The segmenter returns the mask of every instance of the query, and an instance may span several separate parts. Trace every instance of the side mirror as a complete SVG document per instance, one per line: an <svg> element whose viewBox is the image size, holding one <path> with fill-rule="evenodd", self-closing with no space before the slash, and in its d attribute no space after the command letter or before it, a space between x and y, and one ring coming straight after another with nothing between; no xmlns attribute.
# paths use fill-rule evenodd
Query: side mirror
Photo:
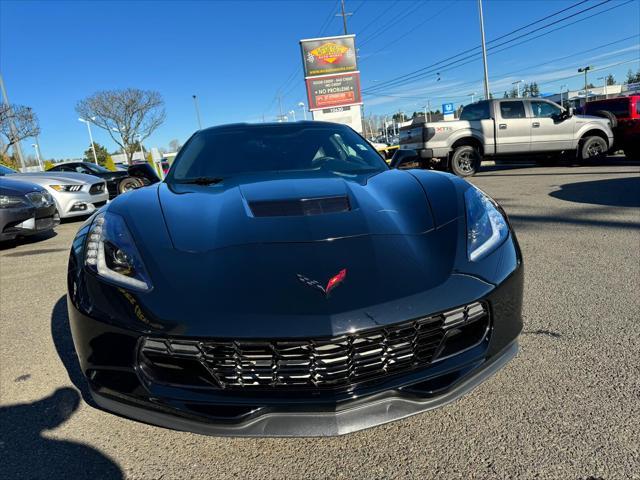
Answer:
<svg viewBox="0 0 640 480"><path fill-rule="evenodd" d="M391 160L390 165L391 168L394 169L412 168L420 163L420 158L415 150L402 149L398 149L394 154Z"/></svg>

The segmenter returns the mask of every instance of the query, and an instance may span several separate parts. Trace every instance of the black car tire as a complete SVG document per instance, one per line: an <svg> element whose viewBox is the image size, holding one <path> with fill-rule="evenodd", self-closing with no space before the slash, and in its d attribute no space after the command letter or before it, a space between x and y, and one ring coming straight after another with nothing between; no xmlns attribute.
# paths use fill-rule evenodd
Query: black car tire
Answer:
<svg viewBox="0 0 640 480"><path fill-rule="evenodd" d="M583 162L588 162L599 161L606 155L608 147L607 142L602 138L598 136L593 136L583 139L579 148L579 159Z"/></svg>
<svg viewBox="0 0 640 480"><path fill-rule="evenodd" d="M132 177L126 177L118 183L118 193L120 194L139 188L143 186L143 184L140 179Z"/></svg>
<svg viewBox="0 0 640 480"><path fill-rule="evenodd" d="M460 177L466 177L474 175L479 169L482 158L479 151L474 147L466 145L467 146L461 146L456 148L451 156L449 167L452 173Z"/></svg>
<svg viewBox="0 0 640 480"><path fill-rule="evenodd" d="M601 117L606 118L610 121L611 128L613 128L617 127L617 117L612 113L608 111L604 110L600 110L593 113L595 114L593 115Z"/></svg>

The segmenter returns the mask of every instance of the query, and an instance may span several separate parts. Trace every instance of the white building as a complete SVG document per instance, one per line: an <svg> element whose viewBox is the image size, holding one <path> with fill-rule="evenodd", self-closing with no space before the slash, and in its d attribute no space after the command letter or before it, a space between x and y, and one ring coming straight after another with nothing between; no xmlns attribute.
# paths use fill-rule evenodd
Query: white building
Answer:
<svg viewBox="0 0 640 480"><path fill-rule="evenodd" d="M584 89L576 90L570 90L565 92L544 96L544 98L553 101L566 107L578 108L584 104L586 97L590 101L601 100L607 98L612 98L620 96L640 93L640 84L623 84L621 85L612 85L595 87L587 89L586 94Z"/></svg>

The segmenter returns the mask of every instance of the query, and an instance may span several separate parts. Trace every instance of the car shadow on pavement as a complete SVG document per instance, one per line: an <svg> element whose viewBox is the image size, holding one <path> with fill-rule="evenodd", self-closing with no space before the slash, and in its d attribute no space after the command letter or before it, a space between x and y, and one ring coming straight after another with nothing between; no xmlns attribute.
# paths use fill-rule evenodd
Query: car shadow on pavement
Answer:
<svg viewBox="0 0 640 480"><path fill-rule="evenodd" d="M86 380L83 375L75 349L72 338L69 322L66 300L66 296L62 296L55 304L51 316L51 333L54 345L58 355L63 364L72 383L78 390L81 394L84 401L91 406L95 408L99 408L92 399Z"/></svg>
<svg viewBox="0 0 640 480"><path fill-rule="evenodd" d="M619 207L640 207L640 176L630 177L607 179L592 181L570 183L561 185L559 190L551 192L549 195L558 199L578 203L583 203Z"/></svg>
<svg viewBox="0 0 640 480"><path fill-rule="evenodd" d="M50 231L41 233L25 237L21 237L14 239L0 242L0 251L14 248L18 246L27 245L40 242L54 237L58 234L53 230Z"/></svg>
<svg viewBox="0 0 640 480"><path fill-rule="evenodd" d="M64 387L56 390L52 395L33 402L0 407L0 450L2 478L13 479L123 479L123 473L114 461L93 447L71 441L48 438L42 435L43 431L52 430L65 423L79 407L80 397L76 389Z"/></svg>

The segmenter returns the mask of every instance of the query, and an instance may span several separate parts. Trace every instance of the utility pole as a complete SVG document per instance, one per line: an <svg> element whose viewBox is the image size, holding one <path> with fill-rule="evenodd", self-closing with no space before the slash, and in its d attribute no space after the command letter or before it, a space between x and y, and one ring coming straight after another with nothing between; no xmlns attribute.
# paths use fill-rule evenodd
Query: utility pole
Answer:
<svg viewBox="0 0 640 480"><path fill-rule="evenodd" d="M336 14L335 16L341 16L343 19L344 36L348 34L347 23L347 17L353 15L352 13L346 12L345 11L345 1L341 0L341 13Z"/></svg>
<svg viewBox="0 0 640 480"><path fill-rule="evenodd" d="M485 39L484 24L482 4L482 0L478 0L478 4L480 24L482 46L482 50L484 70L484 87L485 99L489 99L490 97L489 83L488 74L487 57Z"/></svg>
<svg viewBox="0 0 640 480"><path fill-rule="evenodd" d="M7 105L9 120L9 125L13 136L17 136L17 131L13 119L13 113L6 91L2 75L0 73L0 88L6 107ZM14 143L13 146L14 154L16 154L19 160L20 166L22 169L25 165L22 152L19 140L18 142Z"/></svg>
<svg viewBox="0 0 640 480"><path fill-rule="evenodd" d="M587 75L588 71L592 70L594 66L585 66L587 67L582 67L578 69L578 73L584 73L584 84L585 104L586 104L588 100L587 86L588 84L587 79Z"/></svg>
<svg viewBox="0 0 640 480"><path fill-rule="evenodd" d="M277 98L278 98L279 108L279 121L282 122L283 122L285 117L283 113L282 106L282 97L281 93L278 93Z"/></svg>
<svg viewBox="0 0 640 480"><path fill-rule="evenodd" d="M198 103L197 98L198 97L194 94L192 97L194 101L194 105L195 107L199 130L202 130L202 126L200 112Z"/></svg>

